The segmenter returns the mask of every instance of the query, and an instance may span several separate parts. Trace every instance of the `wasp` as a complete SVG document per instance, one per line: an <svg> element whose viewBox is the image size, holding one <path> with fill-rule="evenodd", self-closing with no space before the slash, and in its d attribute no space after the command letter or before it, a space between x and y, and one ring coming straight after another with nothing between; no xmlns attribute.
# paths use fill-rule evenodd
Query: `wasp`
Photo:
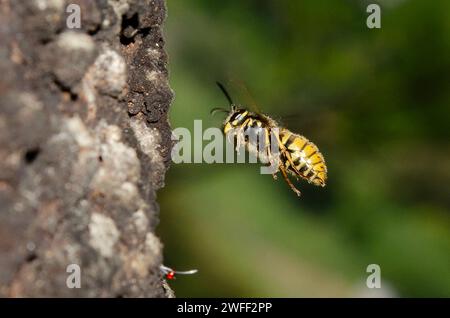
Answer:
<svg viewBox="0 0 450 318"><path fill-rule="evenodd" d="M228 114L223 124L223 133L227 136L232 135L237 141L237 150L242 143L246 150L256 155L262 163L267 163L274 164L276 168L272 175L276 181L278 171L280 171L284 179L293 192L300 196L301 192L297 189L288 176L288 174L293 176L298 180L299 178L307 180L311 184L324 187L327 179L327 169L324 158L316 145L303 136L292 132L286 128L280 126L275 120L264 114L257 112L253 112L239 105L234 104L229 94L225 88L221 83L217 82L217 84L229 103L230 109L218 108L214 108L211 112L212 114L218 111L227 112ZM264 144L257 143L254 138L248 138L250 130L256 131L256 133L263 136Z"/></svg>
<svg viewBox="0 0 450 318"><path fill-rule="evenodd" d="M170 280L176 279L176 275L190 275L195 274L199 271L196 269L195 269L184 271L178 271L173 269L169 267L164 265L160 265L160 269L167 279Z"/></svg>

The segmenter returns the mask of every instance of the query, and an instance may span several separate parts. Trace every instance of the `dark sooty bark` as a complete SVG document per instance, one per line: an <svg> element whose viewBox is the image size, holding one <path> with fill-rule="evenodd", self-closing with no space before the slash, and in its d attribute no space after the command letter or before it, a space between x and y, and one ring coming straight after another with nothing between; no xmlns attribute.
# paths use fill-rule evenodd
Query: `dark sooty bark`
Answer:
<svg viewBox="0 0 450 318"><path fill-rule="evenodd" d="M166 13L164 0L78 1L51 0L33 1L4 0L0 4L0 297L32 296L85 297L165 297L171 294L158 271L162 260L162 245L154 233L159 214L155 192L164 185L164 176L168 167L171 143L167 113L173 95L168 83L167 61L161 29ZM68 3L77 3L81 9L81 30L69 30L66 25ZM78 264L81 270L81 288L68 288L65 282L71 273L65 272L70 264Z"/></svg>

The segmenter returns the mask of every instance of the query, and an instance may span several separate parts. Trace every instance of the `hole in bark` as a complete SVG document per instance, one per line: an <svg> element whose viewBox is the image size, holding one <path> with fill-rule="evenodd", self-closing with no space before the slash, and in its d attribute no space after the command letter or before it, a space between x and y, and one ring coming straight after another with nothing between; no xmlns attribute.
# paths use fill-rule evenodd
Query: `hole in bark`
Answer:
<svg viewBox="0 0 450 318"><path fill-rule="evenodd" d="M25 153L24 158L26 163L29 164L30 164L35 161L38 156L40 152L40 148L38 147L30 149Z"/></svg>
<svg viewBox="0 0 450 318"><path fill-rule="evenodd" d="M88 30L87 33L92 36L96 35L100 30L100 25L101 24L97 25L93 28Z"/></svg>
<svg viewBox="0 0 450 318"><path fill-rule="evenodd" d="M103 159L101 155L98 156L98 161L101 162L103 162Z"/></svg>
<svg viewBox="0 0 450 318"><path fill-rule="evenodd" d="M127 45L134 42L136 35L141 34L143 38L149 35L151 31L151 27L139 28L139 16L137 12L128 18L126 15L122 15L121 30L120 37L120 41L123 45Z"/></svg>
<svg viewBox="0 0 450 318"><path fill-rule="evenodd" d="M145 37L150 33L151 29L151 27L146 27L148 28L143 28L140 30L140 34L141 33L143 37Z"/></svg>
<svg viewBox="0 0 450 318"><path fill-rule="evenodd" d="M52 39L48 37L44 38L43 38L39 40L39 44L44 45L46 45L51 42Z"/></svg>
<svg viewBox="0 0 450 318"><path fill-rule="evenodd" d="M73 102L74 102L78 100L78 96L77 94L72 92L69 90L65 91L62 91L65 93L69 95L70 96L70 100Z"/></svg>
<svg viewBox="0 0 450 318"><path fill-rule="evenodd" d="M37 255L36 253L32 253L28 255L27 256L25 260L27 263L34 261L36 258L37 260Z"/></svg>
<svg viewBox="0 0 450 318"><path fill-rule="evenodd" d="M134 13L130 18L127 18L124 14L122 17L121 30L120 41L123 45L127 45L133 42L134 42L134 38L137 33L137 31L139 24L139 20L138 13Z"/></svg>
<svg viewBox="0 0 450 318"><path fill-rule="evenodd" d="M54 82L56 85L61 91L62 92L69 95L70 96L70 100L73 101L73 102L78 100L78 94L72 92L70 88L65 86L65 85L58 80L56 79L54 79Z"/></svg>

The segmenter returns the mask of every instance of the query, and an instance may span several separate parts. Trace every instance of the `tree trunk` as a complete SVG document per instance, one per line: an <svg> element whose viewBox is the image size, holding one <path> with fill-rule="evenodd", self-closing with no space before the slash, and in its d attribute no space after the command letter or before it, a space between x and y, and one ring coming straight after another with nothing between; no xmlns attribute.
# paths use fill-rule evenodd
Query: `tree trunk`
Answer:
<svg viewBox="0 0 450 318"><path fill-rule="evenodd" d="M171 141L167 113L173 94L168 84L167 61L161 28L166 12L164 0L69 0L44 0L28 1L0 0L0 297L137 297L166 297L172 294L163 281L159 268L162 261L162 245L154 233L159 213L155 192L164 185L164 176L170 160ZM72 11L66 12L70 3L78 4L81 10L81 29L68 29Z"/></svg>

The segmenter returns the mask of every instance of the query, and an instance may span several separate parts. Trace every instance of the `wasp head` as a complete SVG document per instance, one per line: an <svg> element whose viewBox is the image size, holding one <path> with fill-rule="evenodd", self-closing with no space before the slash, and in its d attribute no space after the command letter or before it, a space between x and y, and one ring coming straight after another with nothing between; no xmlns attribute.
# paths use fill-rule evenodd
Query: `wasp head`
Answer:
<svg viewBox="0 0 450 318"><path fill-rule="evenodd" d="M249 112L245 109L239 108L233 105L232 107L229 115L225 121L224 125L223 130L225 134L232 129L235 129L240 127L247 117L247 116Z"/></svg>

